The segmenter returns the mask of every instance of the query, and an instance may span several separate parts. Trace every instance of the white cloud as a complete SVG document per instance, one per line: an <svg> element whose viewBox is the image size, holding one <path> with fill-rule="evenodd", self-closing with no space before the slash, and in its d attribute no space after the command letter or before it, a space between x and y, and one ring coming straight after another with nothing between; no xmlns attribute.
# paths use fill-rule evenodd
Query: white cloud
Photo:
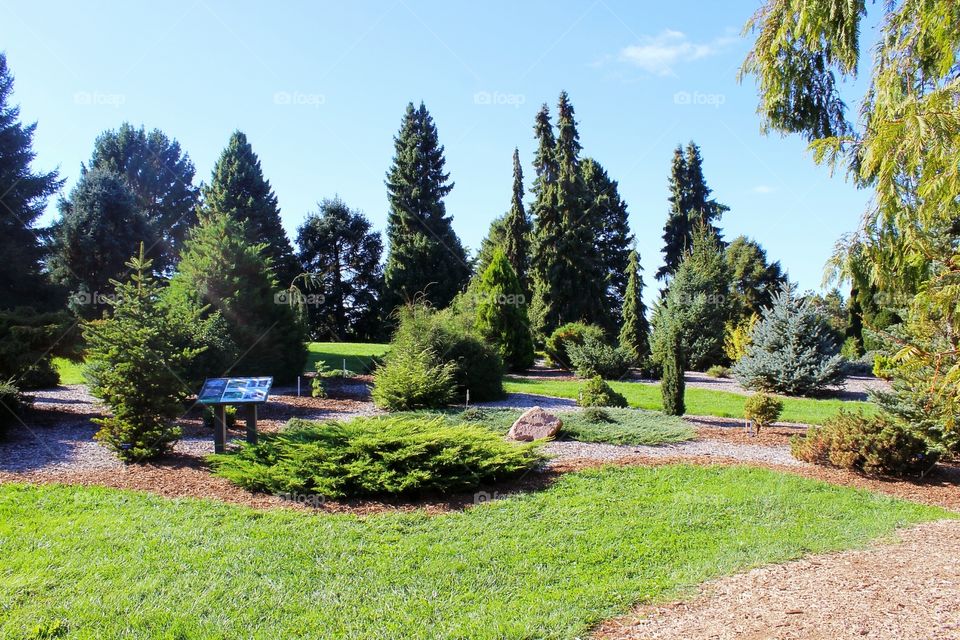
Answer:
<svg viewBox="0 0 960 640"><path fill-rule="evenodd" d="M775 188L771 186L767 185L758 185L752 188L752 192L758 194L769 194L774 192Z"/></svg>
<svg viewBox="0 0 960 640"><path fill-rule="evenodd" d="M671 75L678 64L702 59L716 54L735 39L728 37L718 38L706 43L692 42L683 32L667 29L655 36L643 36L640 43L623 48L619 54L619 59L652 73L659 75Z"/></svg>

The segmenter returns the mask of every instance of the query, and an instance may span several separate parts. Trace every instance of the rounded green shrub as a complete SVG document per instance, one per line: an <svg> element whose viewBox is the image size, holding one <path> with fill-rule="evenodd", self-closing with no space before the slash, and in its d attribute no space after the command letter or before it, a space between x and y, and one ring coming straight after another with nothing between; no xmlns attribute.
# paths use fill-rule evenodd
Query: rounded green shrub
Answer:
<svg viewBox="0 0 960 640"><path fill-rule="evenodd" d="M758 435L762 428L769 426L779 418L783 410L783 403L779 398L766 394L761 393L750 396L746 401L744 407L744 416L752 424L755 431Z"/></svg>
<svg viewBox="0 0 960 640"><path fill-rule="evenodd" d="M587 381L582 388L578 404L583 407L627 407L628 405L626 398L612 389L608 383L598 376L595 376Z"/></svg>
<svg viewBox="0 0 960 640"><path fill-rule="evenodd" d="M0 383L0 436L11 426L17 423L29 403L18 387L11 382Z"/></svg>
<svg viewBox="0 0 960 640"><path fill-rule="evenodd" d="M580 322L573 322L562 325L555 330L546 341L544 350L549 363L553 366L569 370L571 366L568 350L571 344L582 345L587 336L592 336L602 341L604 337L603 331L600 327Z"/></svg>
<svg viewBox="0 0 960 640"><path fill-rule="evenodd" d="M455 394L454 363L448 362L438 364L434 355L427 348L420 351L407 347L392 351L385 364L375 371L372 395L374 403L380 408L391 411L396 411L444 407L452 401Z"/></svg>
<svg viewBox="0 0 960 640"><path fill-rule="evenodd" d="M602 337L588 334L584 338L582 344L570 342L567 347L570 364L577 375L584 378L599 376L605 379L620 379L629 373L634 360L632 354L625 349L609 345Z"/></svg>
<svg viewBox="0 0 960 640"><path fill-rule="evenodd" d="M707 375L714 378L730 378L730 370L728 367L721 365L713 365L707 369L706 374Z"/></svg>

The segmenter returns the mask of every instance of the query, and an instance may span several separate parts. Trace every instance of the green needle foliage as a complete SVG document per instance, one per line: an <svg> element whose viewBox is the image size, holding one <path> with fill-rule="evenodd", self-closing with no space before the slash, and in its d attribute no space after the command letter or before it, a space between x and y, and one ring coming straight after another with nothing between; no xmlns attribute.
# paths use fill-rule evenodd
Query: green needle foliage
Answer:
<svg viewBox="0 0 960 640"><path fill-rule="evenodd" d="M627 281L622 310L622 325L619 335L619 343L621 348L632 354L637 364L643 363L650 355L649 333L650 333L649 323L646 317L646 308L642 298L643 292L643 282L638 253L634 249L630 253L626 271Z"/></svg>
<svg viewBox="0 0 960 640"><path fill-rule="evenodd" d="M420 293L437 308L444 308L465 285L470 275L470 268L464 249L452 226L452 217L447 215L443 200L454 188L445 169L444 147L440 143L434 120L422 102L417 109L411 102L407 107L399 133L395 138L395 154L386 179L390 209L388 216L387 236L389 247L385 270L384 311L388 313L403 303L412 301Z"/></svg>
<svg viewBox="0 0 960 640"><path fill-rule="evenodd" d="M680 334L675 326L667 327L665 339L665 350L661 361L663 370L661 382L661 389L663 413L667 415L682 416L686 412L685 399L685 382L684 375L686 363Z"/></svg>
<svg viewBox="0 0 960 640"><path fill-rule="evenodd" d="M247 489L277 494L288 493L314 494L329 498L415 494L430 492L451 493L473 490L484 484L510 479L532 468L542 461L536 445L511 443L484 428L465 424L447 425L442 418L427 419L391 416L383 418L358 418L345 422L310 422L293 419L281 433L264 435L257 445L242 444L239 453L213 456L211 460L216 473Z"/></svg>
<svg viewBox="0 0 960 640"><path fill-rule="evenodd" d="M242 225L248 245L264 245L263 254L268 257L276 279L282 288L288 288L301 271L289 240L282 226L278 201L269 181L264 177L259 160L243 132L235 131L214 167L210 183L203 188L203 205L205 210L225 213Z"/></svg>
<svg viewBox="0 0 960 640"><path fill-rule="evenodd" d="M85 323L83 332L87 345L87 365L85 373L92 394L104 401L113 415L93 420L101 426L95 438L110 447L125 463L138 462L166 453L181 434L174 421L184 413L183 401L194 391L184 381L184 373L199 350L182 346L190 341L184 334L190 331L190 325L175 321L165 310L160 299L160 287L151 275L152 265L141 244L140 255L126 263L132 275L127 282L114 281L116 299L110 301L111 314L107 317Z"/></svg>
<svg viewBox="0 0 960 640"><path fill-rule="evenodd" d="M476 329L481 335L494 343L499 347L502 358L509 368L516 371L523 371L534 364L534 346L529 324L526 301L522 286L511 266L505 253L497 249L488 268L483 272L476 287L470 290L476 295Z"/></svg>

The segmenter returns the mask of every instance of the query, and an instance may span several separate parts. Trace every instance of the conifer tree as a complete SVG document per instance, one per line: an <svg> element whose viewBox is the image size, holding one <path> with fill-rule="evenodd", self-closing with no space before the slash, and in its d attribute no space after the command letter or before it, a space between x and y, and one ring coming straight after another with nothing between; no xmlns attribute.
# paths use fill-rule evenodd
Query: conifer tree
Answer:
<svg viewBox="0 0 960 640"><path fill-rule="evenodd" d="M559 262L558 248L563 229L557 204L557 181L559 170L556 159L556 140L547 104L543 104L537 114L533 133L538 142L538 149L533 163L536 175L532 189L534 196L533 213L534 229L531 246L531 318L534 330L541 335L549 335L553 328L560 324L555 292L565 284L558 282Z"/></svg>
<svg viewBox="0 0 960 640"><path fill-rule="evenodd" d="M503 248L506 258L514 271L524 291L529 291L528 275L530 246L531 224L524 207L523 200L524 190L522 168L520 162L518 149L515 148L513 154L513 178L511 206L504 223L504 235Z"/></svg>
<svg viewBox="0 0 960 640"><path fill-rule="evenodd" d="M52 279L71 291L70 308L79 316L89 318L101 315L106 309L103 303L113 292L112 279L124 279L130 255L135 254L139 245L153 246L157 240L157 230L139 208L134 194L123 177L107 169L95 169L84 172L68 198L60 201L61 218L52 225L52 243L49 264Z"/></svg>
<svg viewBox="0 0 960 640"><path fill-rule="evenodd" d="M129 279L113 282L118 295L110 300L111 312L106 318L84 324L84 335L88 344L86 376L92 393L110 407L112 416L93 420L101 426L95 438L106 444L126 463L140 461L166 453L181 434L174 421L183 414L183 401L193 392L183 381L186 369L199 350L182 346L189 341L184 335L190 327L174 321L161 304L159 284L152 278L152 266L141 243L138 256L128 262Z"/></svg>
<svg viewBox="0 0 960 640"><path fill-rule="evenodd" d="M435 307L444 308L464 286L470 274L466 253L452 226L452 218L447 215L443 199L454 188L445 169L444 147L440 145L434 120L422 102L417 109L411 102L407 107L399 133L394 139L395 153L386 181L390 206L387 233L389 248L385 271L384 310L388 311L422 293Z"/></svg>
<svg viewBox="0 0 960 640"><path fill-rule="evenodd" d="M138 207L160 233L160 246L148 248L148 254L156 257L152 266L162 272L174 264L188 228L196 222L196 209L199 199L199 189L194 186L195 168L188 154L182 153L179 143L158 129L147 132L143 126L137 129L125 122L118 129L104 132L97 138L88 168L110 170L124 177L136 197Z"/></svg>
<svg viewBox="0 0 960 640"><path fill-rule="evenodd" d="M623 300L622 315L623 321L619 336L619 343L622 348L630 352L637 362L642 362L650 355L649 334L649 325L646 315L646 308L642 298L643 292L643 282L638 252L634 249L629 255L626 271L627 284Z"/></svg>
<svg viewBox="0 0 960 640"><path fill-rule="evenodd" d="M629 228L627 205L620 195L617 181L611 179L600 163L591 158L586 158L581 165L587 192L585 218L591 227L593 240L603 295L603 315L592 320L613 335L622 322L621 315L627 284L628 275L627 271L633 238Z"/></svg>
<svg viewBox="0 0 960 640"><path fill-rule="evenodd" d="M728 207L710 198L712 191L707 185L703 172L701 154L698 146L691 141L684 150L679 144L675 150L669 180L670 197L669 195L670 209L663 236L664 244L664 263L656 274L657 280L667 280L676 272L685 255L692 248L694 232L701 227L708 229L719 239L720 231L716 223Z"/></svg>
<svg viewBox="0 0 960 640"><path fill-rule="evenodd" d="M338 197L321 201L318 213L311 213L298 230L299 258L310 278L305 293L321 296L307 306L312 330L317 338L340 340L369 338L376 330L382 279L380 260L382 252L382 241L379 233L372 230L371 224L360 211L351 209Z"/></svg>
<svg viewBox="0 0 960 640"><path fill-rule="evenodd" d="M200 223L190 231L170 287L171 304L191 304L198 308L206 308L208 313L219 311L228 325L230 336L241 356L228 372L237 375L273 376L277 382L286 382L303 373L306 360L303 330L289 302L286 291L280 288L275 278L263 244L253 245L248 242L244 223L238 221L227 211L203 210L200 216Z"/></svg>
<svg viewBox="0 0 960 640"><path fill-rule="evenodd" d="M524 291L503 250L499 249L495 251L491 263L481 276L475 291L477 297L476 308L476 328L482 336L496 344L505 363L513 370L522 371L532 366L534 359L534 348Z"/></svg>
<svg viewBox="0 0 960 640"><path fill-rule="evenodd" d="M666 328L665 353L662 361L663 373L661 381L661 392L663 407L663 413L667 415L682 416L685 412L685 383L684 374L686 366L681 333L669 323Z"/></svg>
<svg viewBox="0 0 960 640"><path fill-rule="evenodd" d="M270 259L275 276L281 287L288 288L301 271L289 240L282 226L277 198L268 180L264 177L259 159L243 132L235 131L215 165L210 184L203 187L203 206L206 210L226 213L239 223L243 223L247 243L251 245L264 244L264 255Z"/></svg>
<svg viewBox="0 0 960 640"><path fill-rule="evenodd" d="M492 261L494 254L498 249L502 250L504 246L506 238L506 214L495 218L491 222L486 236L481 240L481 244L474 262L474 278L478 277L485 271Z"/></svg>
<svg viewBox="0 0 960 640"><path fill-rule="evenodd" d="M36 124L21 124L19 107L11 103L14 79L7 66L6 56L0 51L0 255L4 256L0 264L0 309L13 309L19 307L51 307L55 305L53 293L43 273L43 249L33 224L43 213L48 197L56 193L62 184L56 171L36 172L30 167L36 155L32 147Z"/></svg>

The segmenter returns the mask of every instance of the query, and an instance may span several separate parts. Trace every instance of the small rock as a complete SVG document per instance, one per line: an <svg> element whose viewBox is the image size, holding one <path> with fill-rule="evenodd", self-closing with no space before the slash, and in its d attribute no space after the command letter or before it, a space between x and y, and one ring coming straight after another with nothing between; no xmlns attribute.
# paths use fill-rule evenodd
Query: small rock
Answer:
<svg viewBox="0 0 960 640"><path fill-rule="evenodd" d="M530 441L554 437L559 431L563 424L561 419L537 406L527 409L514 423L507 434L508 439L523 441Z"/></svg>

